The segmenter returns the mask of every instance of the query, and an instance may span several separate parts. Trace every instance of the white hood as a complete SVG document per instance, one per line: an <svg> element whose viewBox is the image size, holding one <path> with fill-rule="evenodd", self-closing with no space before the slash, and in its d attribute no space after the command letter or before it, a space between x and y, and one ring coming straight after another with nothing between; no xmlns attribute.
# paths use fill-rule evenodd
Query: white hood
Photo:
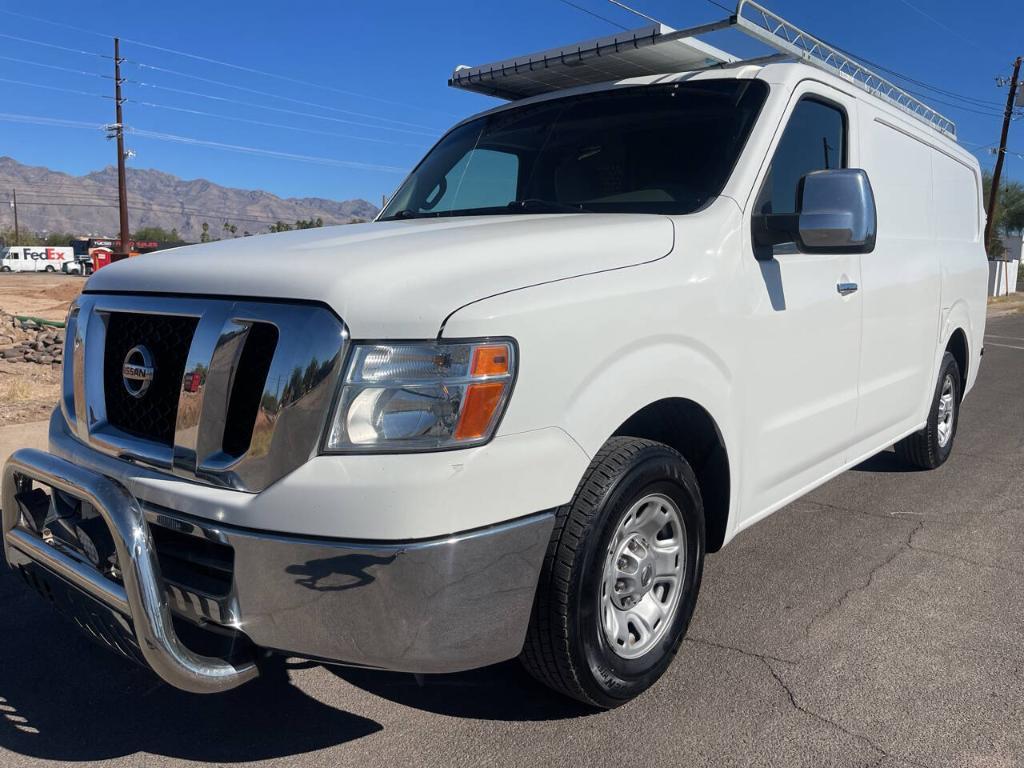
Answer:
<svg viewBox="0 0 1024 768"><path fill-rule="evenodd" d="M435 336L448 314L472 301L529 286L642 263L667 255L673 248L674 234L671 219L653 215L568 214L564 215L519 215L406 220L322 228L227 240L140 256L104 267L87 282L87 292L140 292L308 300L326 303L346 322L353 338L422 338Z"/></svg>

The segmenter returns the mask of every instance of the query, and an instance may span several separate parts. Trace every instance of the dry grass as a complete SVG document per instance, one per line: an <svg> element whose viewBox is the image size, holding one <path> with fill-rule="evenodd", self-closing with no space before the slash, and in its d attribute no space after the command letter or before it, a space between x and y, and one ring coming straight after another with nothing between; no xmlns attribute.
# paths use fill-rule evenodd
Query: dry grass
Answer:
<svg viewBox="0 0 1024 768"><path fill-rule="evenodd" d="M32 384L28 381L26 377L14 376L0 384L0 401L7 404L22 403L32 400L36 394Z"/></svg>
<svg viewBox="0 0 1024 768"><path fill-rule="evenodd" d="M1024 291L1012 294L988 299L988 312L989 316L996 316L1020 313L1024 311Z"/></svg>
<svg viewBox="0 0 1024 768"><path fill-rule="evenodd" d="M47 419L60 398L61 371L59 367L27 363L11 363L0 359L0 425L34 422Z"/></svg>

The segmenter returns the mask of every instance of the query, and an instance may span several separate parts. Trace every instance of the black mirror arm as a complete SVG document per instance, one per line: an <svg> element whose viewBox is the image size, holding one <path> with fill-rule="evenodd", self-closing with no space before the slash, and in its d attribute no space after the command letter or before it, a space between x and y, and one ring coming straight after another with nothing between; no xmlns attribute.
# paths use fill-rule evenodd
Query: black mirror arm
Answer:
<svg viewBox="0 0 1024 768"><path fill-rule="evenodd" d="M799 214L765 214L752 217L754 243L759 246L771 246L795 242L799 242Z"/></svg>

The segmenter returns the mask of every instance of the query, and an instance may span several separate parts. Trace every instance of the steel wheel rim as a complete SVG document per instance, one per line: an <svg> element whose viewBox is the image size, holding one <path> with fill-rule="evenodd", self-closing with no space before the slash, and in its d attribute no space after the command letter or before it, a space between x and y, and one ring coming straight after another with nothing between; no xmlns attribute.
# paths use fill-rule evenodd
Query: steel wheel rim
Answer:
<svg viewBox="0 0 1024 768"><path fill-rule="evenodd" d="M952 376L948 373L944 379L938 404L937 421L937 430L939 446L944 448L950 442L952 435L955 410L954 387Z"/></svg>
<svg viewBox="0 0 1024 768"><path fill-rule="evenodd" d="M687 536L682 514L676 502L662 493L647 494L632 505L618 522L607 550L599 594L601 628L608 645L617 656L626 659L635 659L647 653L661 640L674 622L684 585Z"/></svg>

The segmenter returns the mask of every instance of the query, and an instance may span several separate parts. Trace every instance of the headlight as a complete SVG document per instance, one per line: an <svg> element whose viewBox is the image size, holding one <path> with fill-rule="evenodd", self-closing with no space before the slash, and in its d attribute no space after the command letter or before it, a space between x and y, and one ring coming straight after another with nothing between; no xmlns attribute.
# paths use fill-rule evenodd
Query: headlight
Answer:
<svg viewBox="0 0 1024 768"><path fill-rule="evenodd" d="M327 452L422 451L479 445L491 438L506 407L516 371L515 346L511 340L488 340L475 342L444 343L436 342L386 344L356 344L352 350L343 385L325 443Z"/></svg>

